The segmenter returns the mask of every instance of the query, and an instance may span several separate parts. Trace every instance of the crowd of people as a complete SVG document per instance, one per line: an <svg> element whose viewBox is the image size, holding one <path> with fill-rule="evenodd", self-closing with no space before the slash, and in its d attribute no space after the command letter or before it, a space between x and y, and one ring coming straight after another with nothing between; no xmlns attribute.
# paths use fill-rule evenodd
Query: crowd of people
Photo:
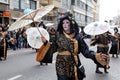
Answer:
<svg viewBox="0 0 120 80"><path fill-rule="evenodd" d="M22 28L16 31L6 31L8 30L7 26L3 25L5 24L0 24L0 40L1 38L0 42L1 46L0 44L0 52L1 50L0 55L0 60L5 60L7 56L7 51L8 49L12 49L13 51L18 49L25 48L29 48L30 47L27 41L27 36L25 32L26 30L26 28Z"/></svg>

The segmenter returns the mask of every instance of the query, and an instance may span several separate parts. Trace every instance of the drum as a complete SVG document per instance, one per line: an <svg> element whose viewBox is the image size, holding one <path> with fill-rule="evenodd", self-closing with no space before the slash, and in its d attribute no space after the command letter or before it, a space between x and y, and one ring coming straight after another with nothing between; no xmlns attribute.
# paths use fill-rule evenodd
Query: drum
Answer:
<svg viewBox="0 0 120 80"><path fill-rule="evenodd" d="M109 65L110 59L110 55L107 55L107 58L105 60L101 59L101 54L99 53L97 53L95 57L96 57L96 59L102 66L106 66L107 70L110 66Z"/></svg>
<svg viewBox="0 0 120 80"><path fill-rule="evenodd" d="M46 54L50 47L50 42L49 42L45 45L43 44L38 51L36 56L36 60L37 62L41 62L44 58Z"/></svg>

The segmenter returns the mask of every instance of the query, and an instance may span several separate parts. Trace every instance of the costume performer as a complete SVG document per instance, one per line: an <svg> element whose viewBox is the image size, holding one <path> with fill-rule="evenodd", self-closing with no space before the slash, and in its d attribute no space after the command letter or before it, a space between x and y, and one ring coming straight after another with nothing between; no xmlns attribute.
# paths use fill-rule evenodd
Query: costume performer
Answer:
<svg viewBox="0 0 120 80"><path fill-rule="evenodd" d="M0 26L0 59L1 61L3 57L5 61L6 60L7 54L7 43L6 36L6 32L2 31L2 28Z"/></svg>
<svg viewBox="0 0 120 80"><path fill-rule="evenodd" d="M44 47L42 47L43 49L46 48L47 52L44 50L42 51L46 52L46 55L50 55L57 51L58 53L56 57L56 68L57 80L83 80L83 77L79 77L79 74L77 72L79 66L81 66L81 64L78 54L82 53L84 56L84 57L92 59L95 63L99 63L96 61L95 52L89 50L88 46L87 45L81 37L80 37L77 23L70 17L67 15L61 18L59 24L58 22L58 27L57 32L58 32L56 40L53 45L55 45L54 50L53 48L50 43L50 42L45 39L46 38L42 37L42 41L44 42ZM104 59L106 55L101 55L101 58ZM48 60L48 62L50 61L52 60Z"/></svg>
<svg viewBox="0 0 120 80"><path fill-rule="evenodd" d="M110 61L109 54L109 49L110 37L107 32L106 33L98 35L95 36L92 40L90 45L92 46L97 45L97 53L107 54L105 55L107 55L107 59L105 61L107 62L103 65L99 64L96 65L96 73L98 73L102 74L102 73L99 69L100 67L104 68L104 72L107 73L108 73L107 70L109 67L110 69L109 62Z"/></svg>
<svg viewBox="0 0 120 80"><path fill-rule="evenodd" d="M114 28L114 35L111 35L112 46L110 50L110 55L111 53L113 58L115 54L118 59L118 56L119 52L120 40L119 42L120 38L120 34L118 33L118 29L116 28Z"/></svg>

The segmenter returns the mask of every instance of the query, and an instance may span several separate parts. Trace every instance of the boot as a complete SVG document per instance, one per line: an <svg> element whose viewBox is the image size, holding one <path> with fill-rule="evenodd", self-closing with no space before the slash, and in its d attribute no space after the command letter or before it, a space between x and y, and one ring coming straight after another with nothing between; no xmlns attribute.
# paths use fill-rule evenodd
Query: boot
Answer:
<svg viewBox="0 0 120 80"><path fill-rule="evenodd" d="M96 73L101 74L102 74L104 73L99 70L96 70Z"/></svg>
<svg viewBox="0 0 120 80"><path fill-rule="evenodd" d="M48 65L48 63L44 63L47 65Z"/></svg>
<svg viewBox="0 0 120 80"><path fill-rule="evenodd" d="M118 58L118 54L116 54L116 58Z"/></svg>
<svg viewBox="0 0 120 80"><path fill-rule="evenodd" d="M40 61L40 65L43 65L42 61L41 63Z"/></svg>
<svg viewBox="0 0 120 80"><path fill-rule="evenodd" d="M114 54L112 54L113 59L114 58Z"/></svg>
<svg viewBox="0 0 120 80"><path fill-rule="evenodd" d="M104 72L107 73L109 73L106 68L104 68Z"/></svg>
<svg viewBox="0 0 120 80"><path fill-rule="evenodd" d="M100 71L98 66L96 66L96 73L100 74L104 73Z"/></svg>
<svg viewBox="0 0 120 80"><path fill-rule="evenodd" d="M2 61L2 58L0 56L0 61Z"/></svg>

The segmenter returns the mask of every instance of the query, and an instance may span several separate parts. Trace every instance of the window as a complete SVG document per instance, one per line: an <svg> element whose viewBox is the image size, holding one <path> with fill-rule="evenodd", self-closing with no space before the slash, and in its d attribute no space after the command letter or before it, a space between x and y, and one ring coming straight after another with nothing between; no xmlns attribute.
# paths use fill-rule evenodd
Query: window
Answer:
<svg viewBox="0 0 120 80"><path fill-rule="evenodd" d="M14 0L13 4L15 9L25 9L29 8L30 9L36 9L36 3L37 5L36 1L32 0Z"/></svg>
<svg viewBox="0 0 120 80"><path fill-rule="evenodd" d="M63 0L62 3L62 7L65 8L63 9L68 8L68 0Z"/></svg>
<svg viewBox="0 0 120 80"><path fill-rule="evenodd" d="M36 1L30 0L30 9L34 9L32 10L36 9Z"/></svg>
<svg viewBox="0 0 120 80"><path fill-rule="evenodd" d="M87 12L88 10L91 14L93 11L92 7L88 6L87 8Z"/></svg>
<svg viewBox="0 0 120 80"><path fill-rule="evenodd" d="M60 2L62 1L60 0L55 0Z"/></svg>
<svg viewBox="0 0 120 80"><path fill-rule="evenodd" d="M78 22L79 18L79 14L77 13L75 13L75 20L77 20Z"/></svg>
<svg viewBox="0 0 120 80"><path fill-rule="evenodd" d="M30 7L30 5L29 0L21 0L21 9L31 8Z"/></svg>
<svg viewBox="0 0 120 80"><path fill-rule="evenodd" d="M75 0L71 0L71 5L75 5Z"/></svg>
<svg viewBox="0 0 120 80"><path fill-rule="evenodd" d="M8 0L0 0L0 2L7 3L8 3Z"/></svg>
<svg viewBox="0 0 120 80"><path fill-rule="evenodd" d="M92 18L91 17L87 17L87 21L88 23L92 22Z"/></svg>
<svg viewBox="0 0 120 80"><path fill-rule="evenodd" d="M82 25L85 25L86 21L85 20L85 15L81 14L80 18L81 16L81 21Z"/></svg>
<svg viewBox="0 0 120 80"><path fill-rule="evenodd" d="M20 9L19 0L14 0L13 3L14 8L19 9Z"/></svg>
<svg viewBox="0 0 120 80"><path fill-rule="evenodd" d="M85 10L86 6L85 3L84 3L80 1L79 5L81 9Z"/></svg>
<svg viewBox="0 0 120 80"><path fill-rule="evenodd" d="M77 0L77 6L80 6L80 0Z"/></svg>
<svg viewBox="0 0 120 80"><path fill-rule="evenodd" d="M92 3L93 0L86 0L91 3Z"/></svg>

